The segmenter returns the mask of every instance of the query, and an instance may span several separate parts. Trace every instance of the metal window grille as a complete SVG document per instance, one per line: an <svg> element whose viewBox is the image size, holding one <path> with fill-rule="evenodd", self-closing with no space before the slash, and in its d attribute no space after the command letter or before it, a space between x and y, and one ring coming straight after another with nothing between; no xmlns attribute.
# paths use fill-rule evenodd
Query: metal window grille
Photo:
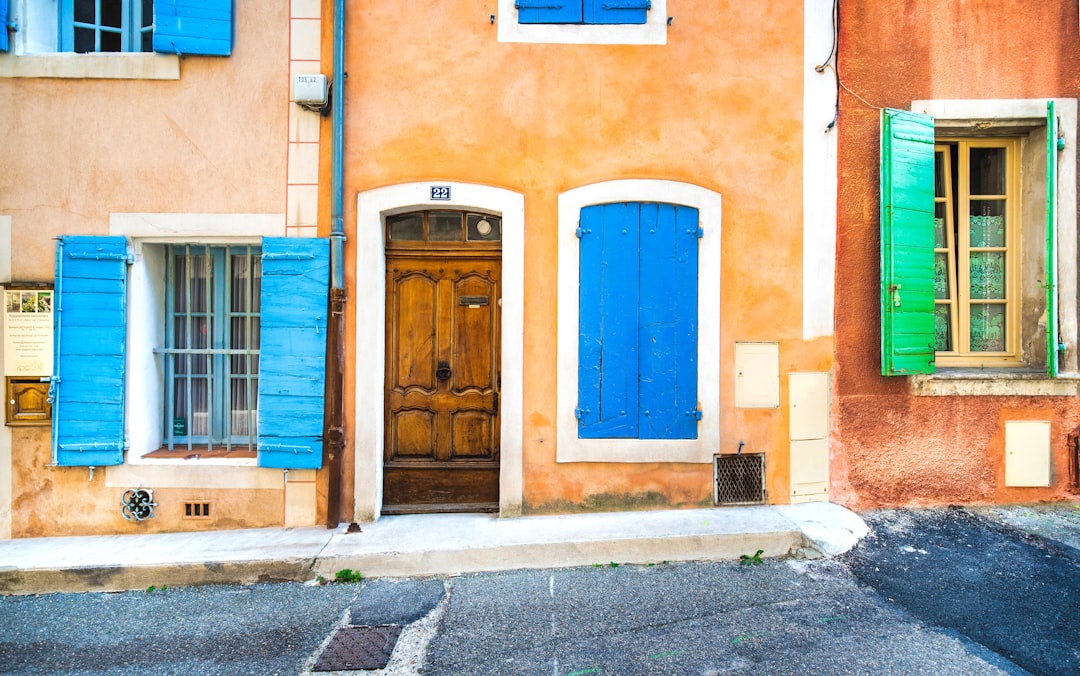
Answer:
<svg viewBox="0 0 1080 676"><path fill-rule="evenodd" d="M157 351L165 355L165 439L168 448L204 446L209 450L222 446L228 451L239 445L254 451L256 436L260 330L261 259L258 246L231 246L169 245L167 255L166 348Z"/></svg>
<svg viewBox="0 0 1080 676"><path fill-rule="evenodd" d="M715 456L716 504L726 505L764 504L766 500L765 477L765 456L761 453L753 454L724 454Z"/></svg>

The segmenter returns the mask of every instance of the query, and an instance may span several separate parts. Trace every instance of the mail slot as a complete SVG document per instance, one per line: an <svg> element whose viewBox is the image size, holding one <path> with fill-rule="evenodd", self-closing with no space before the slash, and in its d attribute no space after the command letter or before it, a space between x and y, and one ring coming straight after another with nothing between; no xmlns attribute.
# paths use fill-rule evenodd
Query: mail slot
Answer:
<svg viewBox="0 0 1080 676"><path fill-rule="evenodd" d="M459 305L468 306L485 306L489 305L489 297L485 296L459 296Z"/></svg>

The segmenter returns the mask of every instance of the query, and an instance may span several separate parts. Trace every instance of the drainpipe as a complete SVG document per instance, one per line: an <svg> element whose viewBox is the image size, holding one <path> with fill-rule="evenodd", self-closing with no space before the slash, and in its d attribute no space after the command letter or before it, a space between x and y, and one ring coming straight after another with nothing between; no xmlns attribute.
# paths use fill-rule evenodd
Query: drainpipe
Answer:
<svg viewBox="0 0 1080 676"><path fill-rule="evenodd" d="M326 411L324 419L324 463L328 476L326 528L336 528L340 522L341 506L342 457L345 446L343 418L344 372L344 324L345 302L343 248L345 237L343 224L343 132L344 80L344 42L345 0L335 0L333 19L333 55L331 93L332 139L331 215L330 252L331 278L329 318L328 322Z"/></svg>

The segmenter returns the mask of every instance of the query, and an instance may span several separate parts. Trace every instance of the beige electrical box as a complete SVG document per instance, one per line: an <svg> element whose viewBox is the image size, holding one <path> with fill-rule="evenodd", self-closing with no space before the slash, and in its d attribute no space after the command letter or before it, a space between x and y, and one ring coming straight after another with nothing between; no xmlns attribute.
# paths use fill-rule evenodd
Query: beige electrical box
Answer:
<svg viewBox="0 0 1080 676"><path fill-rule="evenodd" d="M827 499L829 472L829 452L827 439L815 439L811 440L793 440L790 445L791 502L823 501Z"/></svg>
<svg viewBox="0 0 1080 676"><path fill-rule="evenodd" d="M780 404L779 343L749 342L736 342L735 347L735 404L737 408L778 408Z"/></svg>
<svg viewBox="0 0 1080 676"><path fill-rule="evenodd" d="M829 436L829 375L824 372L806 372L804 373L790 373L789 381L790 439L795 440L821 439Z"/></svg>
<svg viewBox="0 0 1080 676"><path fill-rule="evenodd" d="M1051 426L1050 421L1005 421L1005 482L1008 487L1045 487L1050 485L1051 479L1050 446Z"/></svg>

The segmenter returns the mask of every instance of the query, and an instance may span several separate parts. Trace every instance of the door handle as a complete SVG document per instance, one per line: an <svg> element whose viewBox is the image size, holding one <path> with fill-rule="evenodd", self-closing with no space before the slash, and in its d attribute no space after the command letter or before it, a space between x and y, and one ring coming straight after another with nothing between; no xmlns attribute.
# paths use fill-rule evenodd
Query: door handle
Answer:
<svg viewBox="0 0 1080 676"><path fill-rule="evenodd" d="M436 378L440 381L446 381L450 379L452 373L448 362L440 361L435 373Z"/></svg>

